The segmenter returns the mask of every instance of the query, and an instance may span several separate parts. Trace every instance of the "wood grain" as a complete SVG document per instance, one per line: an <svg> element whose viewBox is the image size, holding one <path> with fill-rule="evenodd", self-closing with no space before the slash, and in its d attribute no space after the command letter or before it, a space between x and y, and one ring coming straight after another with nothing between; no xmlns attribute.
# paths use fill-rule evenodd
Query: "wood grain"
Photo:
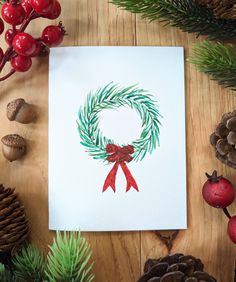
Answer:
<svg viewBox="0 0 236 282"><path fill-rule="evenodd" d="M208 140L210 134L224 112L230 111L236 108L236 93L219 86L206 76L199 73L190 65L186 62L186 104L187 142L188 230L180 232L175 242L173 252L181 252L195 255L201 258L205 264L206 270L216 276L219 282L232 282L235 258L235 248L226 235L227 221L221 211L211 208L204 203L201 196L201 188L205 179L204 172L216 169L236 184L236 178L235 171L222 165L215 157ZM46 251L48 243L52 242L53 232L48 232L48 206L47 201L48 167L48 59L36 59L30 72L26 74L18 74L1 84L0 91L0 136L10 133L17 133L25 137L28 143L28 152L26 157L21 161L10 163L0 156L0 180L5 186L16 187L25 205L31 224L31 235L32 241ZM61 18L69 33L64 42L64 46L81 45L139 45L184 46L186 57L190 54L192 44L201 40L170 27L163 27L158 23L150 23L140 17L120 10L105 0L61 0L63 10ZM91 244L94 253L96 282L135 282L141 273L144 262L148 257L157 257L167 254L167 249L156 236L154 232L116 232L114 233L89 233L85 234ZM7 121L5 112L7 103L16 97L22 97L37 106L38 116L37 123L30 125L23 125ZM31 24L28 30L37 36L48 21L43 19ZM236 203L231 206L231 213L236 212ZM5 45L1 36L0 45ZM166 212L169 210L167 205Z"/></svg>

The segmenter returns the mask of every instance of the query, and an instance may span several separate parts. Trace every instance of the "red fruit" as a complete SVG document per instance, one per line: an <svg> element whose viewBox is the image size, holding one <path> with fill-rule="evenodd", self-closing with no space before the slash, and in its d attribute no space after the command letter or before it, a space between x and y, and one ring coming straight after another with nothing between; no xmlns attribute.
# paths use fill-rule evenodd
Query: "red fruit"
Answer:
<svg viewBox="0 0 236 282"><path fill-rule="evenodd" d="M14 4L8 3L6 2L2 7L2 18L9 24L14 26L18 25L22 23L25 17L25 12L21 5L19 4Z"/></svg>
<svg viewBox="0 0 236 282"><path fill-rule="evenodd" d="M202 191L203 197L208 204L216 208L225 208L231 204L234 200L235 196L235 191L233 186L231 182L221 176L218 177L216 172L215 170L211 176L207 175L208 179L205 183Z"/></svg>
<svg viewBox="0 0 236 282"><path fill-rule="evenodd" d="M23 56L30 56L35 52L36 48L36 41L30 34L23 32L22 33L18 33L14 38L12 44L13 47L16 53Z"/></svg>
<svg viewBox="0 0 236 282"><path fill-rule="evenodd" d="M2 19L0 17L0 35L3 33L4 29L4 23Z"/></svg>
<svg viewBox="0 0 236 282"><path fill-rule="evenodd" d="M55 0L30 0L30 3L32 7L38 14L43 15L51 12L54 4L55 2Z"/></svg>
<svg viewBox="0 0 236 282"><path fill-rule="evenodd" d="M5 41L6 41L8 45L12 45L12 42L14 38L17 33L18 30L8 29L5 33Z"/></svg>
<svg viewBox="0 0 236 282"><path fill-rule="evenodd" d="M30 57L26 57L19 55L14 57L13 56L10 61L13 68L18 72L25 72L29 70L32 64L32 61Z"/></svg>
<svg viewBox="0 0 236 282"><path fill-rule="evenodd" d="M30 3L30 0L22 0L21 5L23 8L25 12L26 17L30 14L33 9Z"/></svg>
<svg viewBox="0 0 236 282"><path fill-rule="evenodd" d="M36 41L36 46L35 50L33 54L31 54L31 57L35 57L39 55L41 51L42 45L43 44L39 41Z"/></svg>
<svg viewBox="0 0 236 282"><path fill-rule="evenodd" d="M48 26L43 30L42 35L41 37L43 42L49 47L54 47L60 45L63 40L64 34L65 36L65 31L61 23L57 26L52 26L54 25Z"/></svg>
<svg viewBox="0 0 236 282"><path fill-rule="evenodd" d="M4 53L1 47L0 50L0 63L4 55Z"/></svg>
<svg viewBox="0 0 236 282"><path fill-rule="evenodd" d="M56 19L60 16L61 12L61 7L60 3L56 0L50 12L44 15L44 17L52 20Z"/></svg>
<svg viewBox="0 0 236 282"><path fill-rule="evenodd" d="M229 219L227 233L228 231L228 234L231 240L236 244L236 216L233 216L233 217Z"/></svg>

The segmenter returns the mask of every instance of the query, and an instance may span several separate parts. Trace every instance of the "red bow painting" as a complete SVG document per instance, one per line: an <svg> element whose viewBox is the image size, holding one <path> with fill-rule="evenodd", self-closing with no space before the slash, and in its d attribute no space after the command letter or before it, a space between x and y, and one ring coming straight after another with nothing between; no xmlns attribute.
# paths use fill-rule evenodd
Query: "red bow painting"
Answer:
<svg viewBox="0 0 236 282"><path fill-rule="evenodd" d="M115 163L113 167L107 176L103 186L103 192L107 190L110 186L112 188L115 193L116 189L116 177L119 166L121 167L125 176L127 182L126 191L127 193L132 187L138 191L139 191L138 186L128 167L126 163L130 162L134 158L130 155L134 153L134 147L131 145L129 145L121 147L117 145L113 144L108 144L106 147L107 158L106 158L108 162L113 163Z"/></svg>

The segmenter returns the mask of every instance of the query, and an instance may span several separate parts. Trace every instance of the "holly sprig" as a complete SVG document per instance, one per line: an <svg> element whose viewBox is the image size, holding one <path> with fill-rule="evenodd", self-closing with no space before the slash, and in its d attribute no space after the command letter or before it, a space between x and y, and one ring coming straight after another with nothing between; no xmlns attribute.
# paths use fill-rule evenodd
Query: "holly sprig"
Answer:
<svg viewBox="0 0 236 282"><path fill-rule="evenodd" d="M115 109L122 106L131 108L136 110L142 120L142 133L138 139L131 143L134 147L133 159L137 161L143 159L147 153L151 153L159 144L159 136L160 116L161 118L156 102L148 91L132 86L121 88L117 84L111 83L102 88L100 88L94 93L90 93L87 97L84 106L79 109L77 125L78 123L78 130L81 140L81 144L85 147L91 157L105 161L107 157L106 148L106 144L114 144L114 141L102 135L102 133L99 127L99 113L105 109Z"/></svg>
<svg viewBox="0 0 236 282"><path fill-rule="evenodd" d="M61 12L61 7L58 0L49 0L46 2L43 0L33 0L29 1L15 0L0 0L2 5L1 12L2 18L0 18L0 36L4 31L5 26L4 21L12 27L5 31L5 39L9 47L7 48L5 52L0 47L0 74L8 62L10 62L11 68L8 73L0 78L0 81L6 80L16 72L25 72L29 70L32 64L32 58L38 56L43 56L48 55L50 47L58 46L62 41L65 34L65 30L61 23L57 26L50 25L43 30L41 36L38 38L33 38L30 34L25 32L26 29L32 20L42 17L47 18L52 20L58 18Z"/></svg>

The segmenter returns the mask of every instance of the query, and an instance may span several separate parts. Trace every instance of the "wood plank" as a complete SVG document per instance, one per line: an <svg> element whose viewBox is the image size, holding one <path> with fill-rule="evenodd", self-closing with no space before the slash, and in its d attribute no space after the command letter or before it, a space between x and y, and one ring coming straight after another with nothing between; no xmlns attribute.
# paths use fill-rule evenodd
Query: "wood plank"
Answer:
<svg viewBox="0 0 236 282"><path fill-rule="evenodd" d="M10 163L1 157L0 162L1 172L0 181L7 186L16 187L24 203L31 225L31 233L32 241L47 252L47 244L51 242L54 233L48 231L48 205L47 201L48 169L48 147L48 59L37 59L32 69L26 74L18 74L1 85L0 94L0 117L1 121L0 136L10 133L19 133L27 139L28 147L28 154L22 161ZM106 1L82 0L71 1L61 0L63 11L61 17L69 35L65 39L63 45L67 46L88 45L133 45L135 41L135 16L117 9ZM94 253L96 281L120 282L135 281L140 274L140 233L117 233L85 234L91 244ZM5 114L7 103L16 97L22 97L37 106L38 114L38 121L32 125L23 125L8 121ZM44 27L50 21L41 19L33 23L27 30L38 37ZM0 43L4 43L2 37ZM68 186L71 184L68 179Z"/></svg>
<svg viewBox="0 0 236 282"><path fill-rule="evenodd" d="M197 72L194 67L186 63L186 94L187 134L188 218L189 230L181 231L176 240L173 252L182 252L195 255L202 258L207 270L216 276L219 282L233 281L233 272L235 256L235 248L226 235L226 229L227 221L221 211L210 208L203 201L201 195L201 188L205 179L204 172L216 169L236 184L235 171L222 165L215 157L208 141L209 136L223 113L236 108L235 93L218 86L216 82L210 81L208 77ZM22 161L10 163L0 156L0 182L7 186L15 187L23 200L31 223L32 235L32 241L46 251L47 244L51 242L54 233L48 231L48 206L47 202L48 166L48 132L48 59L36 59L30 72L26 74L18 74L5 82L1 83L0 92L0 136L10 133L17 133L27 138L28 146L28 154ZM127 12L121 11L105 0L60 0L63 7L61 18L69 33L64 42L64 46L91 45L137 45L185 46L186 56L189 55L192 44L201 40L170 27L163 27L157 23L151 23ZM166 254L167 250L153 232L124 232L108 233L85 233L94 251L96 282L131 282L136 281L142 270L143 264L147 257L158 257ZM22 97L37 106L38 116L37 123L30 125L23 125L7 121L5 112L7 103L16 97ZM28 30L38 37L42 29L50 21L44 20L34 21ZM231 209L232 213L236 211L236 207L234 203ZM1 47L4 39L0 37Z"/></svg>
<svg viewBox="0 0 236 282"><path fill-rule="evenodd" d="M202 186L205 181L205 172L211 172L216 169L228 178L234 183L236 183L236 178L235 171L222 165L214 156L214 153L209 143L209 136L213 132L216 125L220 120L222 114L228 111L232 111L236 106L235 92L224 89L215 82L210 80L207 76L199 73L190 64L186 63L186 111L187 133L187 165L188 207L188 230L180 232L175 242L172 252L179 252L187 254L191 254L201 258L205 264L206 270L216 276L218 282L233 281L233 276L235 256L235 249L226 234L227 220L221 211L212 208L205 204L202 198L201 192ZM192 45L196 42L201 42L202 38L196 39L193 35L185 34L175 28L169 27L164 27L158 23L151 23L138 17L137 24L137 45L184 46L185 50L186 58L189 56ZM151 232L146 233L142 232L142 238L141 247L142 265L148 257L158 257L167 254L167 249L161 245L156 236ZM236 210L235 202L232 206L232 212ZM165 210L168 212L168 205ZM222 265L224 269L222 272Z"/></svg>

